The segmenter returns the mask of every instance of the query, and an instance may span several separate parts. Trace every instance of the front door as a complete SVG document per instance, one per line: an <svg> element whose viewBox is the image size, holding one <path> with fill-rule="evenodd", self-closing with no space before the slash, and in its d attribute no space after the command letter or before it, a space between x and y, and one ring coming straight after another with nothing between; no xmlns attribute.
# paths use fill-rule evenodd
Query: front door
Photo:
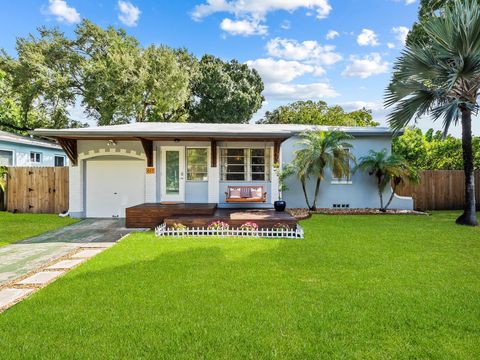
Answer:
<svg viewBox="0 0 480 360"><path fill-rule="evenodd" d="M161 148L161 201L169 201L184 202L185 198L184 192L185 186L185 158L184 147L176 146L166 146Z"/></svg>

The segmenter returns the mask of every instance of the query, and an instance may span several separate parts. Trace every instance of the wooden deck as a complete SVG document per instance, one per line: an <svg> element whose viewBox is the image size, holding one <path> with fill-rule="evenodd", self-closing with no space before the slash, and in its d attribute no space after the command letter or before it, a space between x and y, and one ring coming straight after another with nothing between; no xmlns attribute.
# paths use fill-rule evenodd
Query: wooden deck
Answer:
<svg viewBox="0 0 480 360"><path fill-rule="evenodd" d="M211 223L218 220L226 222L232 227L238 227L248 221L256 222L260 228L270 228L279 223L285 224L293 228L297 223L296 218L286 212L277 212L272 209L216 209L213 215L180 215L170 216L164 220L167 226L171 226L175 223L180 223L189 227L206 227Z"/></svg>
<svg viewBox="0 0 480 360"><path fill-rule="evenodd" d="M260 228L270 228L276 224L281 223L293 227L297 224L297 220L287 212L277 212L272 209L218 209L216 204L209 204L205 203L197 204L189 203L173 204L169 205L157 203L145 203L126 209L126 228L153 228L164 222L170 227L174 223L180 223L189 227L207 227L211 222L220 220L229 223L233 228L241 225L248 221L252 221L258 224Z"/></svg>
<svg viewBox="0 0 480 360"><path fill-rule="evenodd" d="M126 209L126 228L153 228L161 224L168 217L179 215L200 216L214 215L217 205L215 204L202 203L198 204L189 203L169 204L169 205L158 203L144 203Z"/></svg>

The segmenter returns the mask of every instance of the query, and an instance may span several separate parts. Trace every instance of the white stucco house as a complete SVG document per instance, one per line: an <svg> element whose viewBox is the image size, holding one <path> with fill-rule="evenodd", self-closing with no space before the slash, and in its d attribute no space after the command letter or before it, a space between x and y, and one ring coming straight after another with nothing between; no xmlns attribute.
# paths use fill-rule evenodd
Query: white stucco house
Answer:
<svg viewBox="0 0 480 360"><path fill-rule="evenodd" d="M145 203L216 204L218 208L246 207L271 208L274 201L278 200L278 178L273 170L274 163L286 164L293 159L299 134L309 129L330 130L334 128L296 125L220 124L169 123L135 123L133 124L60 130L46 129L34 130L36 135L56 139L70 159L70 215L78 217L125 217L126 208ZM317 207L328 208L338 207L361 208L374 208L380 206L375 179L359 172L340 180L330 173L322 183ZM372 150L391 149L392 131L383 127L343 127L335 128L353 136L351 152L358 158ZM265 200L253 203L228 201L230 188L239 186L260 187ZM289 189L282 195L289 208L305 207L305 202L298 179L291 177L287 182ZM391 208L413 209L413 199L396 196Z"/></svg>
<svg viewBox="0 0 480 360"><path fill-rule="evenodd" d="M61 146L52 141L45 140L22 136L4 131L0 131L0 166L68 166L68 160Z"/></svg>

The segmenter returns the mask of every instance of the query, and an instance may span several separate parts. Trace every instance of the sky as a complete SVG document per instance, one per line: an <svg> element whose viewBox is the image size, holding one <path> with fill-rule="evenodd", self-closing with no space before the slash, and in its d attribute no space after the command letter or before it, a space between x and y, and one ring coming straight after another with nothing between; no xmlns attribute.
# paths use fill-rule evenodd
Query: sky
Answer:
<svg viewBox="0 0 480 360"><path fill-rule="evenodd" d="M206 53L228 60L235 59L257 69L265 83L263 107L253 116L252 122L261 118L264 112L297 100L324 100L330 105L340 105L349 111L364 107L371 109L375 120L385 126L389 109L383 109L383 94L390 80L392 67L404 45L406 35L417 16L419 0L187 0L108 0L98 1L76 0L24 0L20 1L2 1L0 13L0 47L14 57L16 38L34 34L39 26L57 26L70 37L76 24L86 18L99 25L121 27L140 41L142 45L164 44L174 48L185 47L199 57ZM419 121L418 126L425 130L431 127L441 129L441 121L435 123L426 118ZM80 108L73 108L70 115L76 120L87 121ZM474 119L473 133L480 136L480 120ZM453 136L459 136L461 132L459 124L451 129Z"/></svg>

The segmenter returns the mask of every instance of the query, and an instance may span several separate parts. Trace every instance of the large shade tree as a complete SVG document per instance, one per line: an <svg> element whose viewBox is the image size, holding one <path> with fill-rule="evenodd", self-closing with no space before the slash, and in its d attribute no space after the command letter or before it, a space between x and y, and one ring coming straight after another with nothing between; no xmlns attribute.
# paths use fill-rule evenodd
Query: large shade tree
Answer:
<svg viewBox="0 0 480 360"><path fill-rule="evenodd" d="M199 66L199 75L194 83L192 87L192 100L189 111L190 115L189 122L209 123L213 122L222 123L248 123L252 116L261 106L264 99L261 93L264 88L263 81L255 69L250 69L246 64L242 64L235 60L229 62L225 62L218 58L210 55L204 55L200 61Z"/></svg>
<svg viewBox="0 0 480 360"><path fill-rule="evenodd" d="M354 161L354 157L350 150L352 146L348 141L353 138L344 132L336 131L329 131L327 132L314 130L303 133L300 140L297 145L302 147L295 152L295 157L291 165L292 167L291 172L296 174L301 184L307 206L310 210L315 211L321 182L325 177L326 170L328 169L333 173L340 177L348 175L350 167L350 162ZM315 188L313 198L313 203L310 203L310 198L308 194L307 183L312 176L315 180Z"/></svg>
<svg viewBox="0 0 480 360"><path fill-rule="evenodd" d="M463 214L455 220L458 224L471 225L478 225L476 214L472 144L472 115L478 112L478 98L480 87L480 7L476 0L454 0L452 6L447 7L437 16L432 16L422 24L423 28L428 35L429 42L408 44L395 64L393 78L386 92L385 105L395 107L388 117L390 124L396 131L405 126L413 120L426 115L430 116L435 120L443 118L444 135L448 133L449 127L460 122L462 127L462 139L463 161L465 176L465 202Z"/></svg>
<svg viewBox="0 0 480 360"><path fill-rule="evenodd" d="M272 111L267 111L262 119L257 122L261 124L305 124L335 126L377 126L380 124L374 121L372 117L371 111L365 108L349 112L345 111L342 107L337 105L333 106L329 106L325 101L317 101L307 100L305 101L297 101L287 105L280 106Z"/></svg>

